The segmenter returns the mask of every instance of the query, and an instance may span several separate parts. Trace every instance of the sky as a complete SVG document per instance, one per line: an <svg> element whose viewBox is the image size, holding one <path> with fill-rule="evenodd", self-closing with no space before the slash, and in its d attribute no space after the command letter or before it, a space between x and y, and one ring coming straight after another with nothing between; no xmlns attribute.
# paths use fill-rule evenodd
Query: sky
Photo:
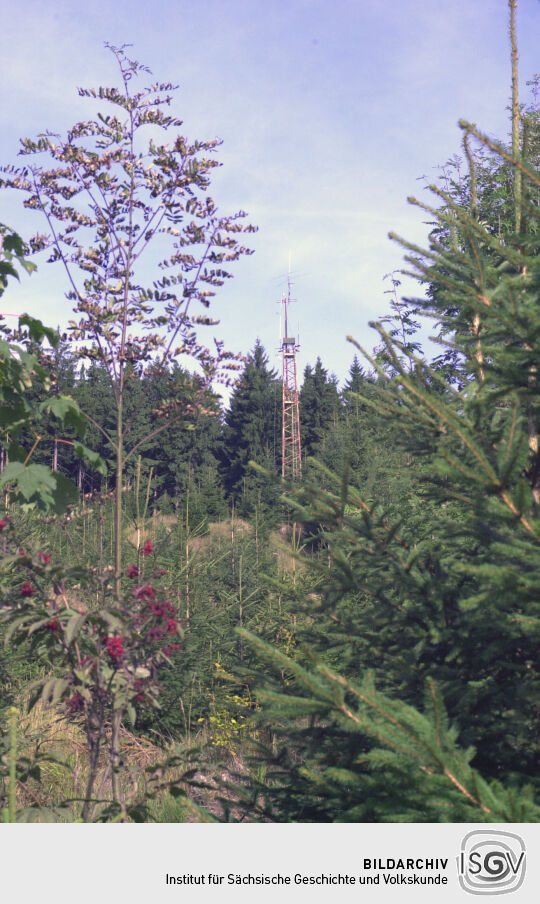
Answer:
<svg viewBox="0 0 540 904"><path fill-rule="evenodd" d="M97 102L79 97L76 88L117 84L115 61L103 42L134 45L129 54L151 68L156 80L179 84L173 112L184 120L183 133L191 139L221 138L220 168L214 170L210 193L223 214L243 209L259 230L250 240L255 253L236 264L235 275L217 294L210 313L221 321L216 333L233 352L248 353L258 338L266 348L272 365L279 370L279 300L286 289L289 261L295 300L289 319L300 339L299 373L320 356L326 368L344 383L355 351L346 338L349 333L371 352L377 337L367 324L388 312L387 274L403 266L403 250L387 236L391 230L414 242L425 243L428 228L421 211L406 201L411 193L429 202L424 183L437 180L438 167L460 150L459 118L475 121L481 130L502 139L508 134L510 74L506 0L448 0L444 4L421 0L212 0L95 0L90 5L68 0L27 0L11 6L2 23L0 164L16 164L20 138L48 129L61 133L78 120L95 117ZM71 315L64 276L58 267L38 261L39 271L3 296L4 313L28 312L51 325L64 327ZM517 16L521 97L527 99L526 83L540 68L537 51L540 22L540 0L519 0ZM0 219L27 236L45 225L21 208L22 196L5 190L0 196ZM404 280L403 292L415 295L416 286Z"/></svg>

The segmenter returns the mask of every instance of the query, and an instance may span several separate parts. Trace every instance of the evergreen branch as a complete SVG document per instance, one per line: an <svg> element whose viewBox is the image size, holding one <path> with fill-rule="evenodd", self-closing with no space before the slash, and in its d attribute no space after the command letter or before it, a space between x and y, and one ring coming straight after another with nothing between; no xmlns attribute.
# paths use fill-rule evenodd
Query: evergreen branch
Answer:
<svg viewBox="0 0 540 904"><path fill-rule="evenodd" d="M486 813L491 814L491 810L471 794L467 789L442 761L440 753L436 753L434 749L404 725L402 721L392 716L390 712L381 705L377 704L375 696L371 698L352 685L342 676L336 674L326 667L321 667L321 672L330 680L336 681L347 690L360 699L363 703L376 712L386 721L395 726L416 744L420 742L421 746L434 758L441 771L469 801ZM362 721L349 709L346 714L358 724ZM390 746L388 738L378 735L380 739L386 746ZM439 740L436 747L440 747ZM341 710L345 713L345 707Z"/></svg>
<svg viewBox="0 0 540 904"><path fill-rule="evenodd" d="M434 710L436 723L435 722L436 732L436 740L437 746L440 746L441 741L440 738L440 719L439 714L438 701L436 692L435 685L432 679L428 678L428 685L432 700L433 710Z"/></svg>
<svg viewBox="0 0 540 904"><path fill-rule="evenodd" d="M402 386L412 395L417 397L427 409L433 411L437 418L448 426L460 439L482 466L489 478L490 483L498 484L497 476L488 460L472 441L468 434L461 425L461 419L457 416L450 413L448 409L438 402L428 392L422 392L404 372L400 371L399 375ZM382 328L379 324L374 324L382 338L387 342L391 342L391 338ZM373 361L362 347L358 346L368 360ZM388 376L382 371L383 376L388 380Z"/></svg>
<svg viewBox="0 0 540 904"><path fill-rule="evenodd" d="M537 186L540 187L540 173L535 169L529 166L518 156L514 156L513 152L508 151L503 145L489 138L488 136L476 129L474 125L463 119L457 123L462 129L466 130L476 137L482 144L494 152L508 163L517 168L523 175Z"/></svg>
<svg viewBox="0 0 540 904"><path fill-rule="evenodd" d="M500 493L500 497L504 503L512 513L523 526L536 542L540 544L540 536L538 532L534 530L534 529L530 522L519 511L512 500L505 491Z"/></svg>
<svg viewBox="0 0 540 904"><path fill-rule="evenodd" d="M474 483L478 480L477 476L474 471L468 468L448 453L442 450L439 453L443 459L449 463L454 468L465 476ZM487 479L483 479L482 482L485 487L491 487L493 482Z"/></svg>
<svg viewBox="0 0 540 904"><path fill-rule="evenodd" d="M442 200L453 210L460 221L485 241L487 245L499 254L503 260L507 260L518 267L522 261L522 254L493 236L482 224L465 212L458 202L453 199L451 195L434 185L429 185L430 191ZM422 256L431 257L436 261L438 256L456 270L467 266L469 260L462 255L456 257L455 253L445 251L437 246L437 255L433 251L430 255L424 250L411 246L396 235L391 233L391 237L412 250L417 250ZM409 202L444 221L448 218L444 212L425 203L411 196Z"/></svg>
<svg viewBox="0 0 540 904"><path fill-rule="evenodd" d="M478 449L466 431L461 426L460 420L456 417L452 415L426 393L422 393L413 383L403 376L402 381L405 388L413 395L417 397L430 409L454 432L469 450L484 470L490 481L497 485L498 482L497 476L485 455Z"/></svg>
<svg viewBox="0 0 540 904"><path fill-rule="evenodd" d="M484 812L488 814L492 814L492 810L491 810L472 795L458 779L445 767L443 767L443 773L473 805L477 806Z"/></svg>

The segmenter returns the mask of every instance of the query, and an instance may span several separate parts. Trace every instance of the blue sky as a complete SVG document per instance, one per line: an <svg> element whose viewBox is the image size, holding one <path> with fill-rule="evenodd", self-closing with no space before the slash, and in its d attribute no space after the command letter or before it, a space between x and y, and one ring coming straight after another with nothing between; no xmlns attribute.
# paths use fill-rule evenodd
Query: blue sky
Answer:
<svg viewBox="0 0 540 904"><path fill-rule="evenodd" d="M175 106L188 138L223 138L211 193L224 213L244 208L259 231L251 243L257 253L237 265L235 278L217 294L212 314L222 320L218 333L231 350L246 353L259 336L278 369L279 302L291 256L295 304L291 320L300 330L299 370L320 355L326 367L344 381L354 352L345 337L350 333L370 349L376 340L367 323L385 314L388 304L383 276L401 265L402 251L386 237L391 229L413 241L423 242L427 230L420 211L406 203L408 194L423 195L422 175L434 182L438 166L459 150L460 134L456 124L460 116L475 121L483 131L502 138L507 134L510 75L506 0L448 0L446 4L415 0L387 3L376 0L172 0L91 3L24 0L4 16L0 67L2 91L1 163L15 163L19 139L48 128L58 132L95 114L94 102L79 98L75 87L116 83L114 61L103 42L134 44L132 55L149 66L157 79L179 83ZM66 324L70 314L61 272L42 263L37 274L4 296L3 310L15 313L27 310L51 324ZM540 70L537 47L540 30L540 1L519 0L520 86ZM23 235L44 227L20 208L21 198L3 193L0 220L19 228Z"/></svg>

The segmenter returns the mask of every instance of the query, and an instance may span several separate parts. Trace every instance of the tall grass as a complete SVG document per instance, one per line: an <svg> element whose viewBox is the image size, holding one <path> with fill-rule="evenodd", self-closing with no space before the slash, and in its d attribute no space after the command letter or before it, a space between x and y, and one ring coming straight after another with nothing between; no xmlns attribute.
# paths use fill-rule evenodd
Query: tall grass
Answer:
<svg viewBox="0 0 540 904"><path fill-rule="evenodd" d="M35 762L39 767L39 777L30 777L23 782L14 780L14 774L5 776L9 801L10 821L24 820L41 821L79 821L89 772L85 734L76 720L66 718L55 707L45 708L39 703L28 712L16 711L17 758ZM122 728L120 752L124 766L121 776L122 795L129 806L145 800L152 785L153 767L163 762L170 751L144 738L138 737ZM182 814L193 818L195 811L190 803L172 806L172 797L163 789L154 795L149 810L151 819L166 821L165 814L176 815L174 821L183 821ZM95 819L99 820L101 814L112 799L112 783L107 769L108 755L105 749L96 784L99 802L96 807ZM177 780L182 772L181 766L160 775L162 785Z"/></svg>

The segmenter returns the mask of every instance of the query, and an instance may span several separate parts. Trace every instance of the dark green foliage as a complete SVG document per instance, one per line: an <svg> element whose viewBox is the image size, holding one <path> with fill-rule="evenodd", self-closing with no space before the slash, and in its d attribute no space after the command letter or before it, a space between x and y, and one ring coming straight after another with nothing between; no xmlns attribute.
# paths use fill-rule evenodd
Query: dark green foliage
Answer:
<svg viewBox="0 0 540 904"><path fill-rule="evenodd" d="M101 459L82 444L87 422L76 403L70 396L53 393L40 398L38 386L48 393L53 387L42 345L46 340L54 351L59 343L58 333L25 313L19 319L18 329L11 332L3 326L4 338L0 340L0 485L7 501L10 497L22 503L25 509L38 508L47 511L63 512L78 499L75 485L61 473L54 473L34 455L46 431L50 431L53 424L58 429L71 429L76 439L74 447L80 461L92 461L95 467L103 471L105 466ZM27 250L20 237L5 227L0 227L0 263L5 263L7 268L0 272L0 295L4 292L8 276L19 276L13 265L14 261L31 272L36 268L23 257Z"/></svg>
<svg viewBox="0 0 540 904"><path fill-rule="evenodd" d="M323 366L319 357L313 369L309 364L305 367L303 383L299 394L302 453L304 457L317 455L326 432L336 428L340 411L340 403L337 385L336 377L328 377L328 372Z"/></svg>
<svg viewBox="0 0 540 904"><path fill-rule="evenodd" d="M243 630L244 639L283 676L279 688L261 690L257 696L273 726L289 725L288 744L273 752L258 746L267 761L266 779L255 781L250 795L242 796L246 808L278 821L405 822L540 821L540 808L535 805L529 788L518 794L495 781L487 782L469 765L475 750L462 750L456 743L457 730L450 726L441 698L433 682L428 682L423 712L377 691L369 675L362 681L348 679L321 662L306 668Z"/></svg>
<svg viewBox="0 0 540 904"><path fill-rule="evenodd" d="M345 407L355 409L359 408L361 401L358 395L364 387L364 384L367 378L361 366L357 355L355 354L349 370L349 376L343 388L342 395L343 403Z"/></svg>
<svg viewBox="0 0 540 904"><path fill-rule="evenodd" d="M241 377L233 392L225 419L222 450L222 471L227 492L244 515L250 514L261 501L267 507L276 504L277 498L274 488L269 481L252 470L249 465L250 461L254 461L268 469L270 473L276 474L280 466L281 422L281 387L275 371L269 368L268 358L262 345L258 341L248 357Z"/></svg>

